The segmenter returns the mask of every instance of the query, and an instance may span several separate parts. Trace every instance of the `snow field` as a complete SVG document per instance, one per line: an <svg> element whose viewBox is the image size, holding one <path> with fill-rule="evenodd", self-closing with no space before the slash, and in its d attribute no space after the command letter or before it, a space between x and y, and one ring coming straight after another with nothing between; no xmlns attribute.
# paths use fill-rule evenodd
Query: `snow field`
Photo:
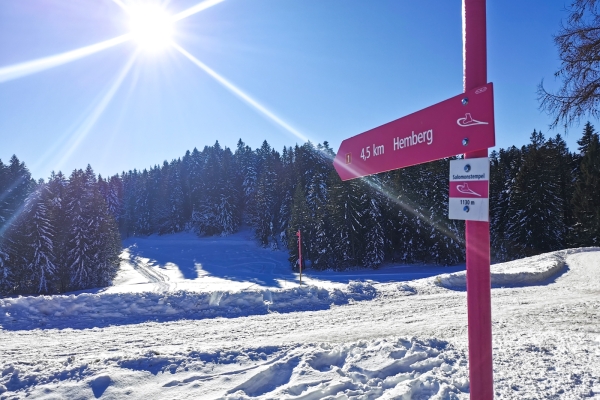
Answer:
<svg viewBox="0 0 600 400"><path fill-rule="evenodd" d="M506 287L536 285L544 283L561 273L565 267L565 262L568 255L584 252L593 251L599 251L595 246L588 248L579 248L563 250L539 255L509 262L495 264L491 266L491 281L492 287ZM435 278L435 283L439 286L451 289L466 289L466 272L462 271L450 274L443 274Z"/></svg>
<svg viewBox="0 0 600 400"><path fill-rule="evenodd" d="M189 283L214 287L211 291L173 289L173 280L145 281L132 273L124 280L135 283L96 293L76 293L64 296L24 297L0 300L0 399L90 399L150 398L173 399L469 399L465 292L456 284L461 272L417 280L391 268L398 278L377 279L387 271L345 273L350 282L333 281L339 274L310 274L307 286L281 287L269 274L282 276L283 271L264 267L268 262L260 261L262 249L257 250L251 268L223 273L218 280L229 278L252 286L242 290L226 290L222 284L203 285L201 276ZM600 399L600 248L568 250L492 266L493 273L505 280L492 290L495 397L501 399ZM168 264L141 252L136 257L145 258L146 276L156 276ZM151 291L139 292L140 286L149 287ZM278 256L266 253L270 260Z"/></svg>
<svg viewBox="0 0 600 400"><path fill-rule="evenodd" d="M251 315L266 314L270 312L287 312L328 309L333 305L342 305L354 301L372 300L378 293L370 283L353 281L343 289L326 289L313 286L301 286L289 289L253 290L234 292L217 291L206 293L199 293L182 291L158 293L86 293L58 296L34 296L0 299L0 328L14 330L44 328L75 328L80 329L113 324L136 323L152 320L197 319L221 317L231 318Z"/></svg>
<svg viewBox="0 0 600 400"><path fill-rule="evenodd" d="M434 290L432 284L450 289L464 289L467 283L464 271L396 285L353 281L339 289L325 284L326 288L315 286L299 286L287 289L266 289L242 290L233 292L220 290L202 293L183 291L116 293L85 293L57 296L34 296L0 299L0 327L7 329L64 328L88 328L118 323L130 323L154 320L171 320L185 318L198 319L220 317L230 318L274 312L289 312L327 309L333 305L341 305L356 301L371 300L378 296L412 295L418 292L429 293ZM492 285L497 286L522 286L543 283L564 270L566 256L577 252L594 251L595 247L555 252L492 266ZM310 283L317 284L323 281L312 279Z"/></svg>
<svg viewBox="0 0 600 400"><path fill-rule="evenodd" d="M312 399L339 398L338 393L345 393L345 398L430 399L460 399L468 389L468 375L465 355L444 341L389 338L340 344L319 343L271 346L207 352L189 351L165 355L152 350L133 356L115 356L107 359L82 362L71 355L62 363L41 363L41 373L36 374L10 366L2 371L4 393L17 392L25 388L30 398L119 398L127 395L137 397L130 384L133 377L150 374L154 384L145 388L144 395L153 398L251 399L256 398L285 399Z"/></svg>

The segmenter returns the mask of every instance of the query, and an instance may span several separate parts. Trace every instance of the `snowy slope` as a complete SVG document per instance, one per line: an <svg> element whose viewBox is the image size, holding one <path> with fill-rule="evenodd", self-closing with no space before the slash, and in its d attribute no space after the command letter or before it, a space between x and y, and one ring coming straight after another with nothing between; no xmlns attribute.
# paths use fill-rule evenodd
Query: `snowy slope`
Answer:
<svg viewBox="0 0 600 400"><path fill-rule="evenodd" d="M138 239L128 243L118 284L107 290L50 297L24 297L0 300L0 399L19 398L223 398L234 399L403 398L468 399L465 291L461 289L461 267L452 270L429 267L402 266L340 274L326 272L303 277L304 286L298 286L298 276L289 272L285 253L256 248L243 233L232 238L199 239L182 235ZM600 248L559 252L493 266L497 288L492 290L495 382L497 399L541 398L600 398Z"/></svg>

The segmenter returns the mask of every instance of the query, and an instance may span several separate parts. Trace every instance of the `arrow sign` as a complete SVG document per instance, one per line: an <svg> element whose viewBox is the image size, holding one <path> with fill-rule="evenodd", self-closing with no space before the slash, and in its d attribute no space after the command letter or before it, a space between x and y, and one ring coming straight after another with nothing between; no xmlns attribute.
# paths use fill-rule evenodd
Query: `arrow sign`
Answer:
<svg viewBox="0 0 600 400"><path fill-rule="evenodd" d="M449 157L459 154L489 148L495 146L494 109L493 102L493 83L469 91L404 117L345 140L341 144L334 161L334 167L343 181Z"/></svg>

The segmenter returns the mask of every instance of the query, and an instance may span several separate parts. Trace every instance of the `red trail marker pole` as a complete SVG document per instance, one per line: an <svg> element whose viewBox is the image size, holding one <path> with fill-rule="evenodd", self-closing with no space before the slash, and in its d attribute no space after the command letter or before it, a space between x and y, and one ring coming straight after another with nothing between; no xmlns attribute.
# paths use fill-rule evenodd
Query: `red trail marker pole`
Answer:
<svg viewBox="0 0 600 400"><path fill-rule="evenodd" d="M494 395L493 387L491 301L490 254L490 237L489 222L471 221L466 221L466 249L468 328L469 352L470 396L471 400L492 400ZM463 0L462 4L463 20L463 66L464 92L487 83L486 13L486 0ZM464 153L466 158L488 157L488 149Z"/></svg>
<svg viewBox="0 0 600 400"><path fill-rule="evenodd" d="M299 229L296 234L298 238L298 243L299 261L300 281L300 285L302 282L301 283L302 278L302 257L301 238L301 232Z"/></svg>

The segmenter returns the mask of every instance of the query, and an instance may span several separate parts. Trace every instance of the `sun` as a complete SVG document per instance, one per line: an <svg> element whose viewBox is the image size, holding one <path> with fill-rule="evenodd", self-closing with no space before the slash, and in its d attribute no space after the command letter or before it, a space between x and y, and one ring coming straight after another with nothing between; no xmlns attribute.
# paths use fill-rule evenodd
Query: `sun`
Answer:
<svg viewBox="0 0 600 400"><path fill-rule="evenodd" d="M153 52L158 52L165 49L171 45L174 32L172 16L163 8L158 5L152 4L145 4L129 8L128 13L130 17L129 24L130 33L141 49L145 51Z"/></svg>

